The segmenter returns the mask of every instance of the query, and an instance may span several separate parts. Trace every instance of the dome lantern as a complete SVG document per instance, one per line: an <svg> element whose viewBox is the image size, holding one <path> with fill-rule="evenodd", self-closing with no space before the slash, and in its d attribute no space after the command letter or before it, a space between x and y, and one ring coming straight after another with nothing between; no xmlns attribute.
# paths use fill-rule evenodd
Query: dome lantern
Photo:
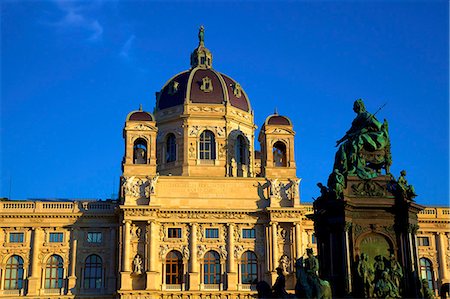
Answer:
<svg viewBox="0 0 450 299"><path fill-rule="evenodd" d="M212 68L212 54L204 45L204 27L200 26L198 35L199 43L198 47L192 52L191 57L191 68L195 68L196 67L208 69L208 68Z"/></svg>

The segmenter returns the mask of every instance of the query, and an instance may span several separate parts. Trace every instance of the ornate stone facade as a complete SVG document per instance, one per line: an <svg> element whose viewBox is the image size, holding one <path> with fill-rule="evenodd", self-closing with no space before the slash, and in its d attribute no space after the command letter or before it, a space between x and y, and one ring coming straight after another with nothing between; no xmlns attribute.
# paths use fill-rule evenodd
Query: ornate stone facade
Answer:
<svg viewBox="0 0 450 299"><path fill-rule="evenodd" d="M286 289L292 294L295 282L294 260L305 255L306 247L316 248L313 222L306 216L314 213L312 205L300 203L300 180L296 175L293 124L289 119L276 113L266 118L258 136L261 152L255 151L255 124L249 98L240 84L212 68L212 53L205 47L203 28L199 34L199 45L191 55L191 68L172 77L157 94L154 115L140 109L127 114L123 134L125 145L119 201L0 201L0 296L14 298L21 296L33 298L223 298L252 298L256 297L255 282L264 280L272 285L277 277L276 268L280 267L286 276ZM449 208L430 208L419 214L419 236L430 236L430 246L419 247L421 257L427 257L432 263L436 287L448 280L449 254ZM384 192L382 188L360 185L352 189L356 194ZM370 228L354 226L355 233L362 233ZM375 229L389 231L389 226Z"/></svg>

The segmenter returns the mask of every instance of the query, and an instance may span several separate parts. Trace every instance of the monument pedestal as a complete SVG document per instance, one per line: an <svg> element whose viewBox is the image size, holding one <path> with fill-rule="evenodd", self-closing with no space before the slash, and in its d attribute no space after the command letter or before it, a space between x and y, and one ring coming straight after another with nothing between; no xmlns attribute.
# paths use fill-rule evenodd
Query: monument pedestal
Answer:
<svg viewBox="0 0 450 299"><path fill-rule="evenodd" d="M375 257L382 256L384 261L388 261L393 255L402 267L403 275L400 281L400 290L402 297L419 297L418 290L420 289L418 260L415 234L418 228L417 214L423 207L394 193L396 182L392 180L391 176L385 175L368 180L363 180L354 176L348 176L346 187L343 191L343 198L337 199L331 196L322 196L314 202L314 210L315 230L318 241L317 245L320 268L320 277L330 281L334 296L341 297L347 296L364 297L364 289L357 273L357 268L362 253L367 254L369 265L374 265Z"/></svg>

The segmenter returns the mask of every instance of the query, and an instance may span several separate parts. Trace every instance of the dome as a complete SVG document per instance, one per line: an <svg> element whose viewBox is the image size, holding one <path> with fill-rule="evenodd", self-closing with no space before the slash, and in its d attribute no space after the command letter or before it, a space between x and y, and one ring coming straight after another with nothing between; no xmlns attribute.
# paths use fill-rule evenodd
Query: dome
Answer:
<svg viewBox="0 0 450 299"><path fill-rule="evenodd" d="M142 110L142 106L140 106L139 110L134 111L130 112L127 116L126 121L154 121L154 118L152 114L144 111Z"/></svg>
<svg viewBox="0 0 450 299"><path fill-rule="evenodd" d="M201 26L199 33L199 45L191 55L191 69L180 73L171 78L163 87L158 94L157 99L156 109L160 110L184 104L186 101L191 103L220 104L228 103L232 106L247 112L251 110L250 104L247 96L240 84L228 76L216 71L212 67L212 54L204 45L204 30Z"/></svg>
<svg viewBox="0 0 450 299"><path fill-rule="evenodd" d="M285 125L292 126L292 123L289 118L288 118L284 116L278 115L278 113L274 113L266 118L265 125Z"/></svg>

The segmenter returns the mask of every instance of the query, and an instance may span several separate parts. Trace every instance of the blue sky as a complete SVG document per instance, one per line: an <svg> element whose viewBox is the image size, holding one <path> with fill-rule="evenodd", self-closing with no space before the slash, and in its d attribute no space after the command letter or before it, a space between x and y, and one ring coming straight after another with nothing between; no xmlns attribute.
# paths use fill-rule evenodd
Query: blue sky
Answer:
<svg viewBox="0 0 450 299"><path fill-rule="evenodd" d="M363 98L369 111L374 112L383 104L388 103L377 115L379 120L388 119L391 137L393 160L391 171L397 178L401 169L407 169L407 180L415 186L418 203L436 205L449 204L449 7L447 1L386 1L196 2L99 1L79 2L49 1L3 1L1 5L1 196L17 199L40 198L109 198L118 188L123 149L122 130L126 114L142 105L151 112L155 103L155 94L172 75L189 68L189 56L197 44L198 25L204 24L206 45L214 55L213 67L237 80L249 95L255 114L255 122L259 127L276 106L279 113L291 117L296 133L297 175L303 179L301 189L302 201L310 201L320 193L315 183L326 181L333 164L336 141L348 130L354 117L352 106L354 99Z"/></svg>

